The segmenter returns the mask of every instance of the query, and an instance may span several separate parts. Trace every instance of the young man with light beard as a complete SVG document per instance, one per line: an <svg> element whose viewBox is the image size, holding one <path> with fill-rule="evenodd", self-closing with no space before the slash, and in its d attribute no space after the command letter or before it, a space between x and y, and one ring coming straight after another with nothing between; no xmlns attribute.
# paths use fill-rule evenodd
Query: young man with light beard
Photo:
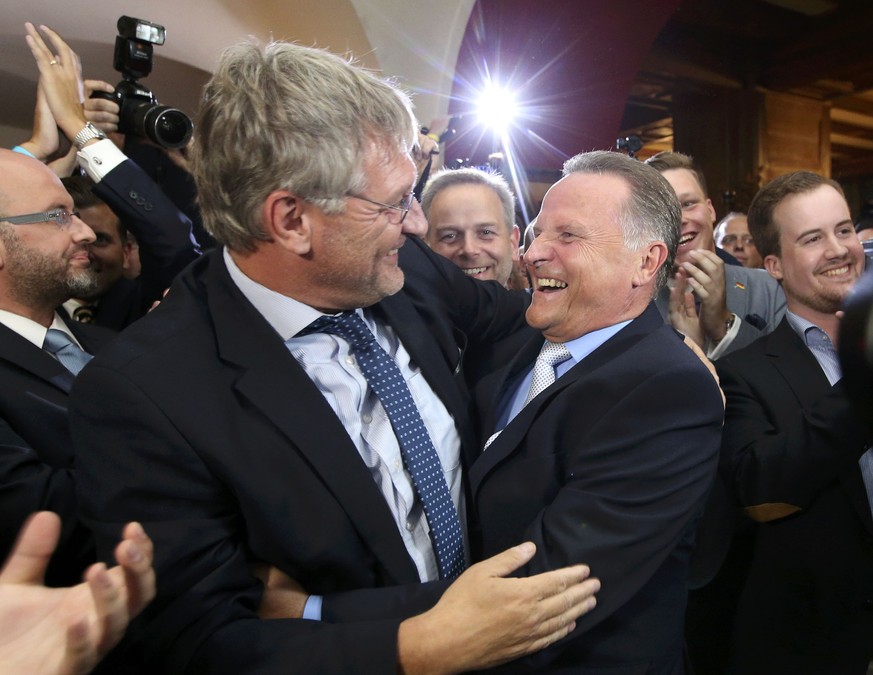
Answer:
<svg viewBox="0 0 873 675"><path fill-rule="evenodd" d="M864 675L873 656L873 522L873 459L868 451L873 438L852 407L841 382L841 368L836 353L842 303L862 273L866 261L841 189L836 182L808 172L798 172L777 178L760 191L749 208L749 226L769 274L783 286L789 307L786 316L773 333L717 363L727 402L721 461L722 473L746 514L758 523L752 557L734 625L733 672L752 675L776 673Z"/></svg>

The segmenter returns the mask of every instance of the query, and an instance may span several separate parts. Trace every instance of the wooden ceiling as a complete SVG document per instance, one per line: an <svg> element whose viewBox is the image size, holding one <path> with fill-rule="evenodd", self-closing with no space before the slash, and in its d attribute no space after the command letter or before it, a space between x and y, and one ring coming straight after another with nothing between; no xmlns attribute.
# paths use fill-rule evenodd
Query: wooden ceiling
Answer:
<svg viewBox="0 0 873 675"><path fill-rule="evenodd" d="M622 123L622 135L638 134L646 144L641 157L672 146L672 119L675 96L682 92L709 93L724 88L759 90L794 94L825 102L830 105L832 170L834 178L873 175L873 19L873 2L866 0L683 0L658 36L631 89Z"/></svg>

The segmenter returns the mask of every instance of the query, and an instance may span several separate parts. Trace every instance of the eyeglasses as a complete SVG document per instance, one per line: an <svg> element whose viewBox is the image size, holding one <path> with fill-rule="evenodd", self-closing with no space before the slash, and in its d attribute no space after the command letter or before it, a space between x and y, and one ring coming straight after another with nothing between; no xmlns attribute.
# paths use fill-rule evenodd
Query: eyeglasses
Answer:
<svg viewBox="0 0 873 675"><path fill-rule="evenodd" d="M398 204L393 205L387 204L359 195L350 193L348 196L382 207L384 209L389 209L395 212L399 212L399 220L395 221L399 224L403 222L408 213L411 208L415 193L411 192L402 198ZM385 214L390 212L383 211Z"/></svg>
<svg viewBox="0 0 873 675"><path fill-rule="evenodd" d="M749 246L753 244L753 239L751 235L736 235L730 234L724 236L721 240L721 244L729 246L733 245L737 242L738 238L744 246Z"/></svg>
<svg viewBox="0 0 873 675"><path fill-rule="evenodd" d="M53 222L61 229L67 228L72 222L73 217L79 217L79 211L68 211L64 209L55 209L50 211L23 215L15 216L0 216L0 221L4 221L13 224L33 224L47 222Z"/></svg>

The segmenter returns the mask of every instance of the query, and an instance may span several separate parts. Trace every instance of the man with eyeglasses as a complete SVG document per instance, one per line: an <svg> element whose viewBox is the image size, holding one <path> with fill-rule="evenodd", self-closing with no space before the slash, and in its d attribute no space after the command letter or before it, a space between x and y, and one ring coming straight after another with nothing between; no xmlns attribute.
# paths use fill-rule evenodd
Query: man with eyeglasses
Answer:
<svg viewBox="0 0 873 675"><path fill-rule="evenodd" d="M762 270L754 270L724 263L714 243L715 210L707 194L705 178L689 156L676 152L660 152L645 161L660 171L675 190L682 206L682 221L672 288L662 290L657 299L658 306L665 318L678 330L697 342L712 360L745 346L775 329L785 311L785 297L779 285Z"/></svg>
<svg viewBox="0 0 873 675"><path fill-rule="evenodd" d="M745 214L737 212L731 212L716 225L714 235L715 243L718 248L732 255L745 267L763 269L763 261L756 247L748 228L747 218Z"/></svg>
<svg viewBox="0 0 873 675"><path fill-rule="evenodd" d="M116 539L117 525L134 513L155 542L158 596L116 659L145 672L372 673L458 672L489 666L544 647L570 633L577 617L592 607L597 584L580 565L526 578L502 579L531 558L532 545L521 545L469 568L464 470L477 452L461 365L466 341L492 341L524 327L525 296L472 280L417 239L410 194L417 176L409 152L418 133L408 98L391 85L327 52L285 43L243 44L227 49L205 90L192 163L205 225L222 245L185 269L159 307L129 328L79 377L71 419L77 447L83 518L94 528L101 551ZM279 605L264 619L256 611L265 589L252 570L262 564L298 580L312 595L304 608Z"/></svg>
<svg viewBox="0 0 873 675"><path fill-rule="evenodd" d="M67 416L68 395L76 372L113 334L97 327L80 325L58 314L55 309L70 296L90 292L95 284L87 248L96 235L75 215L71 198L55 174L39 161L8 150L0 150L0 380L0 503L0 558L7 555L24 520L34 510L53 510L61 516L64 526L58 550L49 569L48 582L55 584L77 583L84 568L94 560L93 539L78 521L73 480L73 451Z"/></svg>

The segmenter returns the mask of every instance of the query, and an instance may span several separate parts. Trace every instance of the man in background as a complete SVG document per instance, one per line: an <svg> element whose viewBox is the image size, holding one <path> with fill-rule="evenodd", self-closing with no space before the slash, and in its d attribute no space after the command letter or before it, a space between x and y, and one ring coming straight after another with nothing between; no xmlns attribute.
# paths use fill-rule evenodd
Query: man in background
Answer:
<svg viewBox="0 0 873 675"><path fill-rule="evenodd" d="M444 169L433 176L427 184L422 195L422 207L428 222L427 242L431 249L452 261L469 276L482 280L494 280L504 286L508 287L519 252L519 229L515 224L515 199L506 182L501 176L475 168Z"/></svg>

